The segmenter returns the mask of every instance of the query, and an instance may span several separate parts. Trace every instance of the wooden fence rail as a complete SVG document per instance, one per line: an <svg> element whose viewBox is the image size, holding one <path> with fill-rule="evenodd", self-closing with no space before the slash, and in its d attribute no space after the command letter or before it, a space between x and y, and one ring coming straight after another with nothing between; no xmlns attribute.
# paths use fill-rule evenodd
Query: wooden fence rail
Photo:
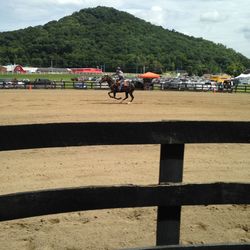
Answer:
<svg viewBox="0 0 250 250"><path fill-rule="evenodd" d="M228 204L245 204L250 203L250 186L246 183L220 183L198 184L169 184L142 186L127 185L123 186L98 186L45 190L4 195L0 196L0 221L10 220L35 216L68 212L101 209L139 207L162 206L200 205L219 204L217 205Z"/></svg>
<svg viewBox="0 0 250 250"><path fill-rule="evenodd" d="M206 91L218 92L239 93L250 93L250 84L240 84L232 86L229 88L223 87L223 85L219 85L213 86L208 85L194 82L192 83L170 83L168 84L163 82L161 83L155 83L149 86L143 86L143 83L137 84L139 83L134 82L136 86L136 89L154 90L175 91L187 91L208 92ZM101 83L97 80L98 81L91 80L79 81L61 80L59 81L54 81L50 84L44 84L24 83L10 82L6 83L0 82L0 89L82 89L107 90L110 88L106 82Z"/></svg>
<svg viewBox="0 0 250 250"><path fill-rule="evenodd" d="M250 143L250 122L242 121L235 122L227 121L164 121L160 122L100 122L78 123L54 123L44 124L12 125L0 126L0 151L7 150L13 150L29 148L58 147L72 146L103 145L160 144L174 145L190 143Z"/></svg>
<svg viewBox="0 0 250 250"><path fill-rule="evenodd" d="M163 121L161 122L137 122L61 123L0 126L0 150L13 150L33 148L54 147L99 145L161 144L159 180L159 185L137 186L133 185L115 186L99 186L55 189L0 195L0 221L10 220L34 216L76 211L111 208L139 207L158 206L156 243L157 247L145 248L146 249L200 249L249 249L250 243L238 244L183 246L179 245L181 206L185 205L234 204L250 204L250 183L222 183L188 184L182 183L184 155L185 144L190 143L250 143L250 122L239 121L235 122L195 121Z"/></svg>
<svg viewBox="0 0 250 250"><path fill-rule="evenodd" d="M204 245L199 245L185 246L177 245L163 246L153 247L141 248L127 249L123 249L126 250L249 250L250 247L250 243L246 243L242 244L238 243L240 244L222 244Z"/></svg>

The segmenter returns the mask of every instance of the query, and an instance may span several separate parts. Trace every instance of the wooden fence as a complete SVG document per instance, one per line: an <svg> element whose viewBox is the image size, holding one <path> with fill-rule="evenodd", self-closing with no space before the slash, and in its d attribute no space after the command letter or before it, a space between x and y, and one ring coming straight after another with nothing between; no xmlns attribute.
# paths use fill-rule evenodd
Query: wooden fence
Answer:
<svg viewBox="0 0 250 250"><path fill-rule="evenodd" d="M236 85L234 89L234 93L235 92L250 93L250 84L241 84L243 85L238 84L240 85Z"/></svg>
<svg viewBox="0 0 250 250"><path fill-rule="evenodd" d="M223 250L228 249L250 249L250 243L202 245L179 245L180 231L181 206L185 205L234 204L250 204L250 183L226 183L186 184L182 183L185 144L196 143L250 143L250 122L227 122L205 121L168 121L164 122L124 122L92 123L60 123L46 124L12 125L0 126L0 151L35 148L76 146L107 145L161 144L159 178L159 184L143 186L137 185L107 186L100 186L54 189L0 195L0 221L10 220L35 216L77 211L101 209L158 206L157 217L156 247L144 248L139 249L217 249Z"/></svg>
<svg viewBox="0 0 250 250"><path fill-rule="evenodd" d="M212 86L204 84L197 83L193 82L195 83L190 83L186 84L180 83L169 84L161 83L155 83L149 86L144 86L144 90L153 90L176 91L187 91L206 92L210 91L215 92L225 92L230 93L235 92L246 93L250 93L250 84L240 85L231 86L230 88L225 88L221 86L223 85L217 86ZM72 81L54 81L50 84L39 84L37 85L33 83L24 84L14 83L16 82L6 84L0 83L0 89L89 89L100 90L104 89L108 90L110 88L106 82L100 83L97 81L89 80L91 81L84 81L80 82ZM143 84L137 85L137 89L143 89Z"/></svg>

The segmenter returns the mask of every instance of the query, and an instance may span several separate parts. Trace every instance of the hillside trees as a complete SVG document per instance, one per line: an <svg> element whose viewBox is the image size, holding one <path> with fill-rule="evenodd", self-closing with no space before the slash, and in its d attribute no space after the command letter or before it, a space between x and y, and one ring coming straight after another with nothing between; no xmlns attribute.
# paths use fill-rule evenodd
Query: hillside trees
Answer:
<svg viewBox="0 0 250 250"><path fill-rule="evenodd" d="M224 45L218 44L199 38L190 37L175 31L170 31L161 27L150 24L125 12L118 11L112 8L101 7L80 10L57 21L52 21L42 26L31 27L11 32L4 32L0 33L0 64L5 65L11 63L17 63L23 65L30 65L40 67L49 67L53 61L53 67L92 67L101 66L108 71L113 71L118 65L122 67L125 72L135 72L140 73L144 69L160 73L167 70L186 70L190 74L195 74L225 72L232 74L242 71L246 68L250 68L250 60L247 58L231 49L227 49Z"/></svg>

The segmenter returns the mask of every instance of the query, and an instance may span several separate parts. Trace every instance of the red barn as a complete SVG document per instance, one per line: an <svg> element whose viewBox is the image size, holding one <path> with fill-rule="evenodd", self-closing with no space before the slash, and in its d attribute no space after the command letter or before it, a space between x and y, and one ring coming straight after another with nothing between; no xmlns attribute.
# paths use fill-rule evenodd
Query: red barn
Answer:
<svg viewBox="0 0 250 250"><path fill-rule="evenodd" d="M17 73L26 73L26 69L25 71L21 65L17 65L14 69L14 72Z"/></svg>

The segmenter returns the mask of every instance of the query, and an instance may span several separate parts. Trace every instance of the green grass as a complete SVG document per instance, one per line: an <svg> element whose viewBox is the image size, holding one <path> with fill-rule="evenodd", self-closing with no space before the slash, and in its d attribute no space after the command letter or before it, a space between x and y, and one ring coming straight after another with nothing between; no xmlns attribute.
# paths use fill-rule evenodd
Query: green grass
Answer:
<svg viewBox="0 0 250 250"><path fill-rule="evenodd" d="M101 77L101 76L106 73L100 74L53 74L49 73L45 74L42 73L38 74L34 73L30 74L26 74L8 73L0 73L0 79L15 79L19 80L28 79L32 81L38 78L51 79L49 80L56 81L60 81L62 80L67 81L71 81L72 78L81 77L87 78L90 77L97 77L97 78ZM126 77L131 78L137 76L134 74L126 74Z"/></svg>
<svg viewBox="0 0 250 250"><path fill-rule="evenodd" d="M70 74L34 74L36 73L30 74L15 74L13 73L3 74L4 73L0 74L0 79L15 79L19 80L28 79L32 81L38 78L50 79L51 80L56 81L60 81L62 80L67 81L71 81L71 78L82 77L86 77L95 76L92 74L93 75L88 74L90 75ZM98 78L101 75L97 75Z"/></svg>

